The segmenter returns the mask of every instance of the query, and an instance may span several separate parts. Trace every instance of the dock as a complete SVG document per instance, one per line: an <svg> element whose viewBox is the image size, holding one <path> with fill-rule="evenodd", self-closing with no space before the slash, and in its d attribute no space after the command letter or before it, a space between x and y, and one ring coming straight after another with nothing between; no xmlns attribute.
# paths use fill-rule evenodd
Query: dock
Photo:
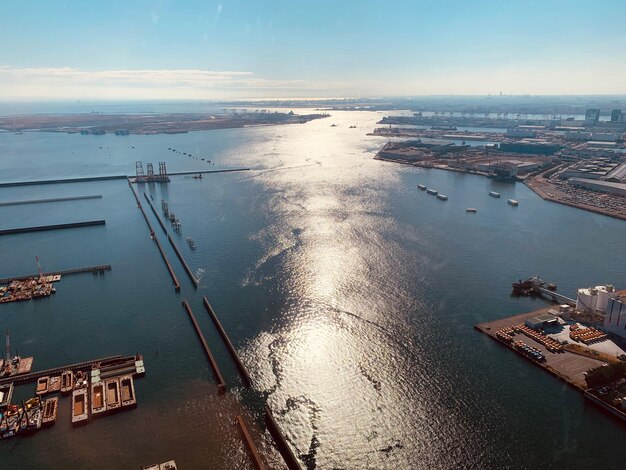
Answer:
<svg viewBox="0 0 626 470"><path fill-rule="evenodd" d="M128 179L128 184L133 194L137 204L137 206L140 210L145 220L150 231L151 238L156 244L158 249L172 279L176 293L180 291L180 284L166 255L160 243L156 237L154 230L144 210L137 193L131 183L130 179Z"/></svg>
<svg viewBox="0 0 626 470"><path fill-rule="evenodd" d="M55 276L63 276L82 273L102 273L105 271L109 271L112 269L111 265L102 265L80 268L42 273L42 276L46 277ZM27 275L5 278L0 278L0 284L9 284L14 281L18 280L24 280L32 278L38 278L40 274L31 274Z"/></svg>
<svg viewBox="0 0 626 470"><path fill-rule="evenodd" d="M84 221L72 223L55 224L49 225L25 227L22 227L0 230L0 236L5 235L17 234L33 232L66 229L85 227L94 226L105 225L106 221L104 220L93 220L89 221Z"/></svg>
<svg viewBox="0 0 626 470"><path fill-rule="evenodd" d="M66 370L79 371L91 370L92 368L108 361L120 360L134 363L136 359L136 356L130 356L124 357L120 355L106 357L77 363L25 374L16 375L0 379L0 385L11 383L18 385L35 382L41 377L60 375Z"/></svg>
<svg viewBox="0 0 626 470"><path fill-rule="evenodd" d="M211 306L206 296L203 296L203 303L206 309L214 323L219 333L226 345L230 353L232 358L236 365L246 386L250 387L251 383L251 379L245 367L241 361L234 347L217 316Z"/></svg>
<svg viewBox="0 0 626 470"><path fill-rule="evenodd" d="M187 300L183 300L182 304L189 316L200 340L206 355L213 370L213 372L217 380L218 393L221 394L225 393L226 389L226 385L218 365L207 343L190 306Z"/></svg>
<svg viewBox="0 0 626 470"><path fill-rule="evenodd" d="M198 288L198 281L188 265L174 241L168 232L160 216L154 207L151 201L145 192L144 197L150 206L152 211L157 219L162 229L167 236L168 241L169 241L183 268L192 282L194 287Z"/></svg>
<svg viewBox="0 0 626 470"><path fill-rule="evenodd" d="M551 307L543 309L476 325L475 329L485 334L507 348L517 353L534 364L578 390L583 392L586 388L585 372L605 364L607 362L581 355L565 349L561 352L551 352L542 344L522 334L516 334L512 336L512 340L521 340L526 344L540 350L545 357L545 361L539 362L530 359L514 347L514 341L507 342L497 335L498 331L516 326L524 323L527 319L547 314Z"/></svg>
<svg viewBox="0 0 626 470"><path fill-rule="evenodd" d="M36 204L58 202L73 201L80 200L97 199L101 199L103 195L87 195L85 196L81 196L63 197L42 199L26 200L12 201L0 202L0 206L26 205L31 204Z"/></svg>
<svg viewBox="0 0 626 470"><path fill-rule="evenodd" d="M0 187L8 187L25 186L49 184L77 183L84 182L104 181L113 180L118 180L125 179L128 177L125 175L115 175L111 176L98 176L92 177L70 178L59 179L43 180L28 181L14 182L10 182L0 183Z"/></svg>

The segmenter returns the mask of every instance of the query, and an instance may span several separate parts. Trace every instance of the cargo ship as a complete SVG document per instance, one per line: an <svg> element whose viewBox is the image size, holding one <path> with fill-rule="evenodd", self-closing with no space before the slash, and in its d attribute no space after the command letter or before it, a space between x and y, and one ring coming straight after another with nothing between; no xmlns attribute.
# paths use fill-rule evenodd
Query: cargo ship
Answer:
<svg viewBox="0 0 626 470"><path fill-rule="evenodd" d="M496 198L500 198L500 193L494 191L490 191L489 194L489 196Z"/></svg>

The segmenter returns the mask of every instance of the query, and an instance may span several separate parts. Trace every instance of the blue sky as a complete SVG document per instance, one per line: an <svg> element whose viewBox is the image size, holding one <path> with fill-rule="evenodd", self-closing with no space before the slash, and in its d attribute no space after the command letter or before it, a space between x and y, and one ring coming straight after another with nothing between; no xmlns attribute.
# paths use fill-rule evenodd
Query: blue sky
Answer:
<svg viewBox="0 0 626 470"><path fill-rule="evenodd" d="M297 1L57 1L0 0L0 99L79 98L137 99L371 96L510 93L515 94L626 93L626 1L516 1L512 0L490 1Z"/></svg>

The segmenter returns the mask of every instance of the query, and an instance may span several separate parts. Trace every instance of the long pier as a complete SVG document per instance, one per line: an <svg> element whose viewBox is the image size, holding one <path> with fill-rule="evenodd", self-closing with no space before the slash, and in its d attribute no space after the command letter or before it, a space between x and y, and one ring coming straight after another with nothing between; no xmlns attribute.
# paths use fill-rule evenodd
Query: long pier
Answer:
<svg viewBox="0 0 626 470"><path fill-rule="evenodd" d="M554 291L552 291L542 287L537 288L541 294L547 297L553 298L552 300L567 304L571 306L576 306L576 300L565 296Z"/></svg>
<svg viewBox="0 0 626 470"><path fill-rule="evenodd" d="M87 195L83 196L79 196L63 197L42 199L22 200L18 201L14 201L0 202L0 206L24 205L29 204L35 204L57 202L74 201L78 200L97 199L101 199L103 195Z"/></svg>
<svg viewBox="0 0 626 470"><path fill-rule="evenodd" d="M203 303L206 309L213 321L219 333L226 345L230 353L232 358L236 365L246 386L250 387L251 383L250 377L245 367L239 357L234 347L222 325L212 308L206 296L203 296Z"/></svg>
<svg viewBox="0 0 626 470"><path fill-rule="evenodd" d="M152 203L146 193L144 191L144 196L151 208L160 225L164 232L167 236L168 241L169 241L183 268L192 282L197 289L199 282L198 281L185 260L174 241L168 232L160 216L154 207Z"/></svg>
<svg viewBox="0 0 626 470"><path fill-rule="evenodd" d="M282 434L277 424L274 419L270 409L266 404L265 409L265 422L268 429L273 437L282 456L289 470L301 470L301 467L291 448Z"/></svg>
<svg viewBox="0 0 626 470"><path fill-rule="evenodd" d="M64 276L67 275L91 272L93 273L97 273L106 271L110 271L112 269L111 265L102 265L71 269L67 270L57 271L42 273L42 276L46 277L49 276L60 275ZM35 278L39 277L39 274L32 274L30 275L26 275L7 278L0 278L0 284L8 284L14 281L19 280L23 280L31 278Z"/></svg>
<svg viewBox="0 0 626 470"><path fill-rule="evenodd" d="M157 238L150 222L142 206L138 196L136 192L129 179L128 180L128 184L135 198L137 205L141 212L147 224L150 231L150 235L152 240L154 241L158 248L163 260L164 261L172 279L176 293L180 291L180 284L175 274L171 265L168 260L166 255L160 243Z"/></svg>
<svg viewBox="0 0 626 470"><path fill-rule="evenodd" d="M217 380L218 393L221 394L225 393L226 389L226 385L222 375L215 359L207 343L196 319L187 300L184 300L182 303L192 322L198 336L201 342L214 373Z"/></svg>
<svg viewBox="0 0 626 470"><path fill-rule="evenodd" d="M241 432L245 441L247 449L256 469L259 470L264 470L265 467L255 446L252 440L246 425L241 415L236 416L236 421L239 426Z"/></svg>
<svg viewBox="0 0 626 470"><path fill-rule="evenodd" d="M41 226L24 227L0 230L0 236L5 235L27 233L31 232L44 231L66 229L101 225L105 225L106 221L104 220L93 220L91 221L86 221L71 223L57 224Z"/></svg>
<svg viewBox="0 0 626 470"><path fill-rule="evenodd" d="M28 383L36 381L40 377L62 374L61 373L66 370L89 370L93 366L106 361L130 359L135 357L131 356L125 358L121 355L116 355L103 358L77 363L60 367L53 368L35 372L7 377L0 379L0 385L6 385L4 384L14 383L15 385Z"/></svg>
<svg viewBox="0 0 626 470"><path fill-rule="evenodd" d="M57 179L45 180L25 181L17 182L10 182L0 183L0 187L30 186L33 185L54 184L71 183L87 182L125 179L128 177L125 175L115 175L111 176L107 176L74 178Z"/></svg>

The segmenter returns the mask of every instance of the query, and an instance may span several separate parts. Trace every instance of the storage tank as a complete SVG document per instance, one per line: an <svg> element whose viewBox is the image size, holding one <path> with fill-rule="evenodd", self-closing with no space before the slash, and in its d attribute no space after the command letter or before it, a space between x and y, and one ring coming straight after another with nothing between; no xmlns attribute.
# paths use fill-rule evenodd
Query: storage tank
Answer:
<svg viewBox="0 0 626 470"><path fill-rule="evenodd" d="M597 304L598 294L597 296L598 291L594 288L583 288L578 290L577 297L576 309L585 312L595 313L596 308Z"/></svg>

